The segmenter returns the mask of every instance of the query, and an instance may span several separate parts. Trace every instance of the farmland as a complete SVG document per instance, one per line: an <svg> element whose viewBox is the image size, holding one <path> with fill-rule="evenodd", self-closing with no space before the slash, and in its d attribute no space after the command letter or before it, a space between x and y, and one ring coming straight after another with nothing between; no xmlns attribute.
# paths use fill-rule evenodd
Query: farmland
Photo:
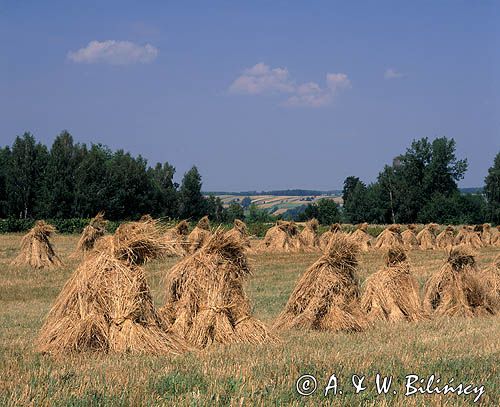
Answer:
<svg viewBox="0 0 500 407"><path fill-rule="evenodd" d="M276 216L281 215L288 210L296 207L313 203L322 198L333 199L337 204L342 204L342 198L339 196L327 196L320 195L298 196L262 195L249 195L251 202L259 208L267 211L272 215ZM233 202L240 203L246 197L239 195L218 195L221 199L224 205L226 206Z"/></svg>
<svg viewBox="0 0 500 407"><path fill-rule="evenodd" d="M344 405L369 404L416 405L471 405L474 396L443 394L404 396L403 377L411 372L424 377L434 373L446 381L453 378L455 383L484 385L485 394L480 398L484 405L497 405L500 386L498 367L500 344L492 339L500 336L499 317L463 318L441 318L415 323L380 323L362 333L350 334L292 330L281 334L282 343L258 345L214 345L202 351L174 357L164 357L146 355L78 354L53 358L36 353L34 343L44 318L55 298L77 265L78 259L70 258L79 237L75 235L60 235L55 237L55 246L65 263L64 267L48 271L34 271L25 267L15 267L8 265L18 252L21 234L0 235L0 405L99 405L105 403L116 405ZM281 310L301 273L318 258L318 253L297 253L293 254L262 254L250 256L253 273L246 288L252 302L255 316L270 325ZM319 390L311 397L299 396L295 389L295 380L303 373L316 375L320 386L325 386L331 374L336 373L344 393L324 398ZM421 286L443 262L444 251L412 251L409 256L413 272ZM156 305L163 304L162 280L176 259L154 261L145 268ZM382 266L382 256L376 252L360 254L359 278L363 281ZM396 394L377 395L373 382L376 373L394 376ZM366 375L368 389L356 395L349 381L352 374ZM483 248L478 257L480 268L489 264L500 251L496 248Z"/></svg>

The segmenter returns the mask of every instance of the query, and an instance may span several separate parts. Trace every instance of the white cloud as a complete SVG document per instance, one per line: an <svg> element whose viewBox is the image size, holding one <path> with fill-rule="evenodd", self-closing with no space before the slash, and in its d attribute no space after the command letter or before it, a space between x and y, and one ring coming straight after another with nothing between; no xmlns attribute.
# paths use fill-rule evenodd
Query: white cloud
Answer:
<svg viewBox="0 0 500 407"><path fill-rule="evenodd" d="M396 79L401 78L405 76L406 75L402 73L393 68L388 68L385 72L384 74L384 78L387 79Z"/></svg>
<svg viewBox="0 0 500 407"><path fill-rule="evenodd" d="M89 64L96 63L102 63L114 65L125 65L137 63L147 64L155 60L158 54L158 49L149 44L141 45L126 41L105 40L107 41L91 41L87 46L76 51L72 51L68 52L67 58L76 63L85 63Z"/></svg>
<svg viewBox="0 0 500 407"><path fill-rule="evenodd" d="M346 74L340 73L328 73L326 76L326 81L328 88L335 92L341 89L350 88L351 86L350 80L348 78Z"/></svg>
<svg viewBox="0 0 500 407"><path fill-rule="evenodd" d="M267 93L274 93L293 92L293 85L290 80L288 70L285 68L276 68L272 69L267 65L261 62L250 68L244 70L243 74L236 79L230 86L229 91L233 93L249 94L253 95Z"/></svg>
<svg viewBox="0 0 500 407"><path fill-rule="evenodd" d="M237 78L231 85L229 89L231 93L247 94L251 95L270 94L288 94L289 96L282 104L286 106L299 106L318 107L325 106L331 103L339 90L348 88L352 85L346 74L340 73L327 73L326 78L326 86L323 88L315 82L308 82L297 85L290 77L288 70L285 68L271 68L267 65L261 62L250 68L244 70L242 75Z"/></svg>

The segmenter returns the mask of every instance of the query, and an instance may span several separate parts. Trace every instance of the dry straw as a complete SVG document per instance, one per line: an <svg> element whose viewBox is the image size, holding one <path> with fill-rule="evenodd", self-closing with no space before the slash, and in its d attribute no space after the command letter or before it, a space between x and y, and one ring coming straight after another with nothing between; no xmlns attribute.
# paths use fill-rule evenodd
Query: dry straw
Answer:
<svg viewBox="0 0 500 407"><path fill-rule="evenodd" d="M13 265L27 265L36 269L51 268L61 266L62 262L55 252L52 244L50 238L56 231L55 227L41 220L35 222L35 226L21 239L21 249L19 254L12 262Z"/></svg>
<svg viewBox="0 0 500 407"><path fill-rule="evenodd" d="M278 339L270 333L264 324L252 315L250 302L243 288L243 284L250 274L250 270L244 248L240 240L218 228L203 247L195 253L184 258L171 269L166 278L165 305L161 310L164 317L172 326L173 331L185 338L196 347L203 348L215 342L222 343L253 343L274 342Z"/></svg>
<svg viewBox="0 0 500 407"><path fill-rule="evenodd" d="M484 314L493 314L495 309L493 300L489 295L483 279L479 272L476 264L474 251L467 245L460 245L452 248L449 253L448 258L444 265L430 277L425 286L424 303L424 308L428 313L432 313L436 315L459 316L472 316Z"/></svg>
<svg viewBox="0 0 500 407"><path fill-rule="evenodd" d="M361 301L362 310L367 313L369 321L382 320L386 320L391 322L404 321L416 321L424 319L421 303L419 296L419 284L411 272L404 246L393 246L387 250L384 257L385 263L385 267L368 277L365 283L365 289Z"/></svg>
<svg viewBox="0 0 500 407"><path fill-rule="evenodd" d="M403 243L402 238L400 232L400 225L394 224L388 226L385 230L380 233L377 238L374 246L376 249L380 249L384 250L388 249L393 246L398 245L402 245Z"/></svg>
<svg viewBox="0 0 500 407"><path fill-rule="evenodd" d="M331 225L330 226L329 230L328 230L321 235L320 240L320 245L323 250L325 250L333 237L334 236L338 234L343 234L340 223L335 223Z"/></svg>
<svg viewBox="0 0 500 407"><path fill-rule="evenodd" d="M497 312L500 307L500 254L495 257L495 258L491 264L484 270L483 275L484 282L488 293L488 296L493 299Z"/></svg>
<svg viewBox="0 0 500 407"><path fill-rule="evenodd" d="M41 352L53 354L68 352L94 351L115 352L143 352L155 354L179 354L191 348L180 338L170 331L155 309L148 284L141 266L148 261L162 255L167 248L162 241L162 233L158 230L156 222L147 220L146 222L134 222L121 225L113 236L108 236L99 240L95 248L77 269L61 291L47 317L39 336L38 347Z"/></svg>
<svg viewBox="0 0 500 407"><path fill-rule="evenodd" d="M484 246L490 246L492 243L492 229L490 224L486 223L482 225L482 230L480 236L482 242Z"/></svg>
<svg viewBox="0 0 500 407"><path fill-rule="evenodd" d="M436 245L435 236L435 232L437 229L438 225L432 223L425 226L416 236L419 246L420 250L433 250Z"/></svg>
<svg viewBox="0 0 500 407"><path fill-rule="evenodd" d="M210 222L208 216L204 216L204 217L200 219L195 228L192 230L187 239L188 243L187 250L188 253L193 253L200 249L203 245L207 242L211 235L210 226Z"/></svg>
<svg viewBox="0 0 500 407"><path fill-rule="evenodd" d="M402 232L401 235L402 240L404 248L407 250L415 249L419 247L419 244L415 233L416 229L416 225L412 224L408 224L410 225L407 225L407 229Z"/></svg>
<svg viewBox="0 0 500 407"><path fill-rule="evenodd" d="M490 230L491 236L491 245L496 247L500 247L500 225L496 225L498 226L495 228L491 228L491 232Z"/></svg>
<svg viewBox="0 0 500 407"><path fill-rule="evenodd" d="M259 246L259 251L270 252L293 252L299 250L298 228L294 222L278 220L275 226L271 227L267 232L263 240Z"/></svg>
<svg viewBox="0 0 500 407"><path fill-rule="evenodd" d="M366 321L360 308L359 299L359 285L356 271L358 266L357 255L360 248L345 235L334 235L331 240L326 251L302 276L297 283L284 309L275 322L275 327L279 329L300 328L334 331L360 331L364 328Z"/></svg>
<svg viewBox="0 0 500 407"><path fill-rule="evenodd" d="M108 222L104 218L104 212L99 212L90 222L83 230L82 234L77 244L77 253L86 253L92 250L97 240L104 236L106 232L106 226Z"/></svg>
<svg viewBox="0 0 500 407"><path fill-rule="evenodd" d="M228 235L233 239L238 240L245 249L250 249L251 245L248 229L247 225L242 221L238 219L234 219L233 228L228 231Z"/></svg>
<svg viewBox="0 0 500 407"><path fill-rule="evenodd" d="M455 235L454 234L454 230L453 226L449 225L436 237L436 247L440 249L450 250L451 248L454 244Z"/></svg>
<svg viewBox="0 0 500 407"><path fill-rule="evenodd" d="M298 238L299 240L299 246L302 251L310 252L320 250L320 240L318 232L319 224L318 220L314 218L306 222L304 229L300 233Z"/></svg>
<svg viewBox="0 0 500 407"><path fill-rule="evenodd" d="M474 227L470 226L464 225L459 231L454 241L454 245L464 245L468 246L473 249L478 249L483 247L480 237L478 233L474 231Z"/></svg>
<svg viewBox="0 0 500 407"><path fill-rule="evenodd" d="M368 227L368 223L364 223L357 225L356 230L350 235L350 239L356 243L357 243L361 250L361 251L368 252L372 245L372 237L367 233Z"/></svg>
<svg viewBox="0 0 500 407"><path fill-rule="evenodd" d="M167 230L164 236L164 240L172 245L172 254L179 256L184 256L187 252L189 244L188 241L189 229L189 225L186 220L182 220L174 227Z"/></svg>

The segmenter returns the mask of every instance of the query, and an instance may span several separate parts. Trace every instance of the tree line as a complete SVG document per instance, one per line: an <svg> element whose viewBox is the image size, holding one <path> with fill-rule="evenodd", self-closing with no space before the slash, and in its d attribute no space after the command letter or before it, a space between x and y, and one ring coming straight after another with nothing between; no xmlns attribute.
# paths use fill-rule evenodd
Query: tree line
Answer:
<svg viewBox="0 0 500 407"><path fill-rule="evenodd" d="M264 210L257 208L248 197L224 207L220 198L212 194L203 196L201 175L195 165L185 173L180 184L174 182L175 168L167 162L151 165L140 155L136 157L122 150L112 151L104 145L75 143L68 131L64 131L55 138L50 148L39 142L29 133L16 137L12 145L0 148L0 218L17 218L28 219L43 218L60 219L93 217L98 211L105 210L107 219L114 220L136 219L146 213L155 217L196 220L207 214L214 222L232 222L236 217L251 222L267 222L274 219ZM315 217L324 225L338 222L401 223L426 222L449 223L500 223L500 152L496 156L485 180L482 194L460 194L457 183L467 171L467 159L457 159L455 140L442 137L431 141L427 138L413 141L407 151L394 159L392 165L386 165L379 174L376 182L368 185L355 176L346 177L343 190L343 208L328 198L288 211L284 216L297 220L305 220Z"/></svg>
<svg viewBox="0 0 500 407"><path fill-rule="evenodd" d="M355 176L350 176L344 181L343 196L343 214L345 221L353 223L365 222L376 223L423 223L434 222L444 224L476 224L485 222L500 223L500 153L497 154L484 182L483 192L479 194L461 194L456 183L463 178L468 166L467 160L456 158L456 144L453 138L440 137L431 141L427 138L415 140L405 152L394 159L392 165L386 165L379 174L376 182L368 185Z"/></svg>
<svg viewBox="0 0 500 407"><path fill-rule="evenodd" d="M239 206L224 208L221 199L213 196L205 198L201 191L202 183L200 174L195 165L185 173L180 184L174 181L175 168L167 162L150 165L140 155L136 157L122 150L112 151L107 147L100 144L87 145L74 142L73 137L66 130L55 138L50 148L40 143L29 132L15 138L13 145L0 148L0 218L49 218L53 219L68 218L90 218L103 209L108 219L113 220L135 219L144 214L150 214L155 217L197 219L207 214L215 221L231 221L236 217L243 217L243 209Z"/></svg>

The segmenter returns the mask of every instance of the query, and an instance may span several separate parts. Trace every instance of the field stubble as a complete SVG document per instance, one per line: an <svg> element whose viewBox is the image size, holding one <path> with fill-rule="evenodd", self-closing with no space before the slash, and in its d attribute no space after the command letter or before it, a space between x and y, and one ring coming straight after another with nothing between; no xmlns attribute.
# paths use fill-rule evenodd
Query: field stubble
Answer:
<svg viewBox="0 0 500 407"><path fill-rule="evenodd" d="M55 242L56 249L65 263L64 268L48 271L37 271L8 265L17 253L21 235L12 234L0 236L0 405L193 405L466 405L471 404L474 396L440 395L416 395L405 398L403 382L405 375L413 373L425 377L436 373L445 383L452 377L455 384L462 382L485 386L485 393L481 398L482 405L498 405L500 390L498 368L500 357L500 332L499 317L467 319L437 319L416 323L380 323L365 332L355 334L290 331L281 333L283 344L212 346L198 353L169 358L144 355L78 354L53 358L34 352L34 343L44 318L58 293L77 265L78 260L69 258L77 244L78 236L56 236ZM285 304L299 275L317 258L319 254L266 254L250 257L254 272L247 287L257 317L270 325ZM415 251L410 253L412 269L422 288L426 279L444 262L444 251ZM157 306L162 304L162 278L176 259L167 259L147 265L147 274ZM304 372L316 376L319 389L310 397L300 396L295 389L295 380ZM360 256L360 281L382 266L381 254L371 252ZM378 395L374 388L375 373L393 376L397 394ZM323 397L322 390L333 372L338 377L342 395ZM349 381L353 374L365 375L368 389L356 395ZM481 268L493 260L499 249L483 249L478 258Z"/></svg>

